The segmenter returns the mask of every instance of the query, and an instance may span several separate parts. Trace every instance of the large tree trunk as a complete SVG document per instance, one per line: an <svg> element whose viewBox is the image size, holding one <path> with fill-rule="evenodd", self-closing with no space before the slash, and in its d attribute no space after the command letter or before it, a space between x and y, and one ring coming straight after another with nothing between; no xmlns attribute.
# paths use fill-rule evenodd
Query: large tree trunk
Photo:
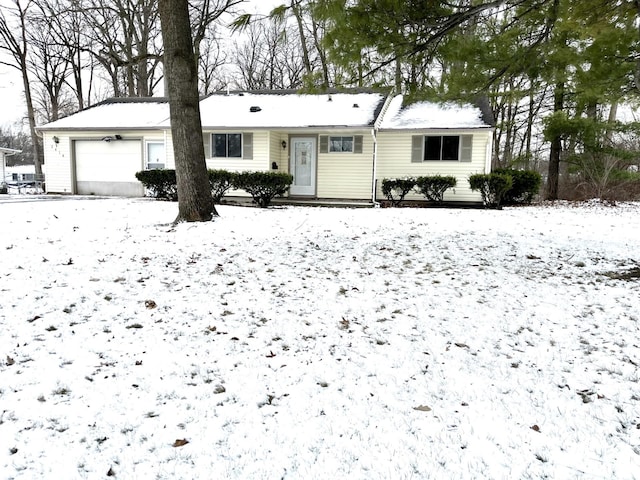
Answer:
<svg viewBox="0 0 640 480"><path fill-rule="evenodd" d="M159 9L164 47L164 72L166 76L170 109L170 117L176 169L179 209L179 213L176 221L207 221L217 214L212 197L205 160L199 104L198 81L191 36L188 6L187 0L159 0Z"/></svg>
<svg viewBox="0 0 640 480"><path fill-rule="evenodd" d="M559 171L562 147L562 139L560 134L556 134L551 143L549 160L546 197L547 200L558 200ZM564 104L564 94L565 86L563 82L557 82L554 92L554 112L559 112L563 110Z"/></svg>

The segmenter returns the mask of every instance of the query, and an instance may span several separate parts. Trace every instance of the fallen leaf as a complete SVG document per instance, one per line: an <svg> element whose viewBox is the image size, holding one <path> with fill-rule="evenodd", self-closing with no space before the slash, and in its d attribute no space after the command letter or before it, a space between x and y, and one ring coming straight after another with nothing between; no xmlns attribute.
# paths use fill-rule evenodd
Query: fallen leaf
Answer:
<svg viewBox="0 0 640 480"><path fill-rule="evenodd" d="M533 430L537 432L540 432L540 427L538 425L534 424L534 425L530 427Z"/></svg>
<svg viewBox="0 0 640 480"><path fill-rule="evenodd" d="M428 412L432 410L431 408L425 405L421 405L417 407L412 408L417 411Z"/></svg>
<svg viewBox="0 0 640 480"><path fill-rule="evenodd" d="M15 364L15 360L11 357L7 355L6 360L6 364L7 366L11 366Z"/></svg>
<svg viewBox="0 0 640 480"><path fill-rule="evenodd" d="M107 473L107 476L112 477L110 476L114 476L116 475L114 470L112 469L114 468L110 468Z"/></svg>
<svg viewBox="0 0 640 480"><path fill-rule="evenodd" d="M268 358L272 358L276 356L271 350L269 355L268 353L266 356Z"/></svg>
<svg viewBox="0 0 640 480"><path fill-rule="evenodd" d="M184 439L176 439L172 446L175 447L181 447L188 444L189 442L188 440Z"/></svg>
<svg viewBox="0 0 640 480"><path fill-rule="evenodd" d="M148 309L153 309L157 307L157 305L155 301L151 300L145 300L145 307Z"/></svg>

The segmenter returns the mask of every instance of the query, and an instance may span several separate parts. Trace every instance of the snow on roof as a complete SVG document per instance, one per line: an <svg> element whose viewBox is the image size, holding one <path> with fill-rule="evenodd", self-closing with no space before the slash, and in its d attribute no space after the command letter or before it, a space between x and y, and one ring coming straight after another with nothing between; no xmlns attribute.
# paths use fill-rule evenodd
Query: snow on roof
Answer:
<svg viewBox="0 0 640 480"><path fill-rule="evenodd" d="M203 128L218 127L268 127L273 128L282 127L293 128L298 127L337 126L353 127L372 126L385 97L378 93L341 93L319 94L279 93L236 93L226 94L213 94L200 103Z"/></svg>
<svg viewBox="0 0 640 480"><path fill-rule="evenodd" d="M5 147L0 147L0 153L10 154L14 154L19 153L22 151Z"/></svg>
<svg viewBox="0 0 640 480"><path fill-rule="evenodd" d="M106 129L131 129L158 128L158 125L169 118L169 106L165 99L156 98L154 99L111 99L88 108L38 128L42 130L83 130Z"/></svg>
<svg viewBox="0 0 640 480"><path fill-rule="evenodd" d="M462 128L473 128L492 127L484 119L480 108L469 104L461 105L453 102L439 103L425 101L403 106L403 99L402 95L396 95L391 101L380 127L382 129L439 129Z"/></svg>

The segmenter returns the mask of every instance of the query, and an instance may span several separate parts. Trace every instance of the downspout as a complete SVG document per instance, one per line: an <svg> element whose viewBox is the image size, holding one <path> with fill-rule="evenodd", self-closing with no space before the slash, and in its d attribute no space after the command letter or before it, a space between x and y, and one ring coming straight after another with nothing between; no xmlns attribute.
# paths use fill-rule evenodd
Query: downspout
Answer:
<svg viewBox="0 0 640 480"><path fill-rule="evenodd" d="M371 199L374 207L379 207L379 204L377 203L376 196L377 184L376 180L377 172L377 128L375 127L371 129L371 134L373 141L373 155L372 178L372 195Z"/></svg>
<svg viewBox="0 0 640 480"><path fill-rule="evenodd" d="M374 122L371 132L373 143L373 154L372 177L372 186L371 199L374 207L379 207L376 197L377 195L377 157L378 153L377 140L377 134L383 119L393 98L394 89L392 89L387 96L378 117Z"/></svg>

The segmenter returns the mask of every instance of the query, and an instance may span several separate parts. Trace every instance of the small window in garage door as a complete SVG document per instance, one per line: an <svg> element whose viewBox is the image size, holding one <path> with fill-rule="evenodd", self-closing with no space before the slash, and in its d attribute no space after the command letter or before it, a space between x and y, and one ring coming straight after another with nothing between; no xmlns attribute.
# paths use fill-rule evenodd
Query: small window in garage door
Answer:
<svg viewBox="0 0 640 480"><path fill-rule="evenodd" d="M146 142L146 170L159 169L165 169L165 147L163 142L153 142L149 141L151 142Z"/></svg>

